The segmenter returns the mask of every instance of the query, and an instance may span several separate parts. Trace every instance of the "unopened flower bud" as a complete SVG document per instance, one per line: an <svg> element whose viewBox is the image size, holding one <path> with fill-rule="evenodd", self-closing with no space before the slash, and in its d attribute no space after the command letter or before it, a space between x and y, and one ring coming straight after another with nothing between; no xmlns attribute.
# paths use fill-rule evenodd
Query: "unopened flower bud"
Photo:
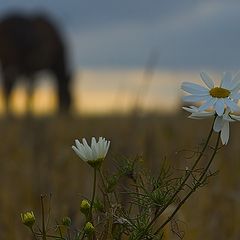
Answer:
<svg viewBox="0 0 240 240"><path fill-rule="evenodd" d="M80 206L80 210L86 217L89 213L90 207L90 204L88 200L84 199L84 201L83 199Z"/></svg>
<svg viewBox="0 0 240 240"><path fill-rule="evenodd" d="M84 228L85 233L88 235L90 235L94 233L95 229L91 222L87 222Z"/></svg>
<svg viewBox="0 0 240 240"><path fill-rule="evenodd" d="M31 211L32 212L21 213L21 219L23 224L31 228L34 224L35 222L35 217L33 212Z"/></svg>
<svg viewBox="0 0 240 240"><path fill-rule="evenodd" d="M64 217L62 220L62 224L65 226L70 227L71 225L71 219L68 217Z"/></svg>

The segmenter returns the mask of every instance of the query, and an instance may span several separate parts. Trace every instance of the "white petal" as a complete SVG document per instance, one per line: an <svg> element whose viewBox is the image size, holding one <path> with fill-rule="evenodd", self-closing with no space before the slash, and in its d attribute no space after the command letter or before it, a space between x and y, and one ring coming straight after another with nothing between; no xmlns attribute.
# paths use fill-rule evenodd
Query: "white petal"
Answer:
<svg viewBox="0 0 240 240"><path fill-rule="evenodd" d="M184 82L183 82L181 86L182 89L187 92L192 94L201 95L208 94L209 92L210 91L206 88L194 83Z"/></svg>
<svg viewBox="0 0 240 240"><path fill-rule="evenodd" d="M217 99L212 97L210 97L203 105L199 107L199 110L200 112L205 110L209 108L209 107L214 105L216 103Z"/></svg>
<svg viewBox="0 0 240 240"><path fill-rule="evenodd" d="M105 157L109 149L110 145L110 141L108 141L107 144L106 152Z"/></svg>
<svg viewBox="0 0 240 240"><path fill-rule="evenodd" d="M201 96L191 95L187 95L189 96L184 96L183 99L183 101L188 102L197 102L205 100L207 96Z"/></svg>
<svg viewBox="0 0 240 240"><path fill-rule="evenodd" d="M99 139L98 146L98 154L99 158L103 158L104 156L104 141L105 143L104 138L100 137Z"/></svg>
<svg viewBox="0 0 240 240"><path fill-rule="evenodd" d="M236 82L232 87L231 91L234 92L238 92L240 89L240 82Z"/></svg>
<svg viewBox="0 0 240 240"><path fill-rule="evenodd" d="M222 88L229 89L231 86L232 74L229 72L225 72L220 85Z"/></svg>
<svg viewBox="0 0 240 240"><path fill-rule="evenodd" d="M205 118L201 117L196 117L191 115L189 116L188 117L188 118L197 120L201 120Z"/></svg>
<svg viewBox="0 0 240 240"><path fill-rule="evenodd" d="M182 107L182 109L186 110L188 112L193 113L198 112L198 108L194 106L189 106L191 107Z"/></svg>
<svg viewBox="0 0 240 240"><path fill-rule="evenodd" d="M106 157L108 150L110 146L110 141L105 140L104 147L104 157Z"/></svg>
<svg viewBox="0 0 240 240"><path fill-rule="evenodd" d="M225 111L224 115L230 115L228 114L232 111L231 110L228 106Z"/></svg>
<svg viewBox="0 0 240 240"><path fill-rule="evenodd" d="M88 144L85 138L83 138L82 141L84 146L85 154L89 161L90 160L94 160L93 155L92 149L91 148Z"/></svg>
<svg viewBox="0 0 240 240"><path fill-rule="evenodd" d="M84 161L88 161L87 160L85 157L85 155L84 155L78 150L79 149L74 146L72 146L72 148L77 155Z"/></svg>
<svg viewBox="0 0 240 240"><path fill-rule="evenodd" d="M80 152L83 151L81 152L85 152L85 148L83 144L79 142L78 146L77 146Z"/></svg>
<svg viewBox="0 0 240 240"><path fill-rule="evenodd" d="M92 137L91 142L91 148L94 148L92 147L96 145L96 141L95 137Z"/></svg>
<svg viewBox="0 0 240 240"><path fill-rule="evenodd" d="M228 143L229 137L229 122L225 121L223 127L222 131L221 132L221 136L222 144L225 145Z"/></svg>
<svg viewBox="0 0 240 240"><path fill-rule="evenodd" d="M99 137L97 144L98 146L98 151L100 152L101 151L101 147L102 141L103 140L102 137Z"/></svg>
<svg viewBox="0 0 240 240"><path fill-rule="evenodd" d="M236 73L233 77L232 82L240 82L240 71Z"/></svg>
<svg viewBox="0 0 240 240"><path fill-rule="evenodd" d="M93 158L93 154L91 149L85 148L84 150L86 151L84 152L86 157L89 161L94 160Z"/></svg>
<svg viewBox="0 0 240 240"><path fill-rule="evenodd" d="M223 121L222 117L217 116L214 123L213 130L216 132L220 132L222 130L224 122Z"/></svg>
<svg viewBox="0 0 240 240"><path fill-rule="evenodd" d="M223 119L224 121L233 122L235 121L232 117L231 118L229 114L225 114L224 112Z"/></svg>
<svg viewBox="0 0 240 240"><path fill-rule="evenodd" d="M78 149L79 147L80 149L81 144L79 140L77 139L76 138L75 143Z"/></svg>
<svg viewBox="0 0 240 240"><path fill-rule="evenodd" d="M96 159L94 160L98 159L98 154L99 156L98 152L97 145L96 145L92 147L92 153L93 159Z"/></svg>
<svg viewBox="0 0 240 240"><path fill-rule="evenodd" d="M96 149L99 156L100 148L101 138L102 140L101 136L98 140L97 142L96 140Z"/></svg>
<svg viewBox="0 0 240 240"><path fill-rule="evenodd" d="M210 89L214 88L214 84L213 80L209 77L207 73L203 72L201 73L200 74L200 75L203 81L208 87Z"/></svg>
<svg viewBox="0 0 240 240"><path fill-rule="evenodd" d="M227 98L224 100L226 105L233 111L239 111L240 109L238 105L233 101Z"/></svg>
<svg viewBox="0 0 240 240"><path fill-rule="evenodd" d="M79 152L86 158L85 152L85 148L82 143L78 142L80 141L76 139L75 142L76 145Z"/></svg>
<svg viewBox="0 0 240 240"><path fill-rule="evenodd" d="M79 156L80 152L79 152L77 147L73 145L72 144L72 148L77 155Z"/></svg>
<svg viewBox="0 0 240 240"><path fill-rule="evenodd" d="M222 116L224 112L224 106L225 108L223 99L219 98L221 99L217 99L217 101L215 105L216 113L219 115L217 116Z"/></svg>
<svg viewBox="0 0 240 240"><path fill-rule="evenodd" d="M236 115L230 114L231 118L235 120L240 121L240 116L238 115Z"/></svg>
<svg viewBox="0 0 240 240"><path fill-rule="evenodd" d="M222 117L224 121L232 122L236 121L231 118L229 112L230 114L231 110L228 106L225 110L225 111Z"/></svg>
<svg viewBox="0 0 240 240"><path fill-rule="evenodd" d="M103 150L103 154L102 152L103 156L104 157L105 157L107 153L107 141L105 141L104 143Z"/></svg>
<svg viewBox="0 0 240 240"><path fill-rule="evenodd" d="M240 92L235 92L235 91L231 93L229 97L234 100L239 100L240 98Z"/></svg>
<svg viewBox="0 0 240 240"><path fill-rule="evenodd" d="M105 140L103 144L103 153L102 151L103 157L105 157L107 152L106 153L107 147L107 141Z"/></svg>
<svg viewBox="0 0 240 240"><path fill-rule="evenodd" d="M84 146L85 147L89 147L89 146L85 138L84 139L83 137L82 142Z"/></svg>
<svg viewBox="0 0 240 240"><path fill-rule="evenodd" d="M231 82L231 86L230 86L229 90L233 90L240 82L240 72L237 72L234 76Z"/></svg>
<svg viewBox="0 0 240 240"><path fill-rule="evenodd" d="M97 145L95 137L92 137L91 144L92 155L93 159L97 159L98 157L98 145Z"/></svg>
<svg viewBox="0 0 240 240"><path fill-rule="evenodd" d="M200 112L192 113L193 116L206 117L212 116L216 113L214 111L210 112L209 112L203 111L205 112Z"/></svg>
<svg viewBox="0 0 240 240"><path fill-rule="evenodd" d="M202 119L210 117L214 115L216 113L212 112L194 112L196 113L192 113L189 117L189 118L196 119Z"/></svg>
<svg viewBox="0 0 240 240"><path fill-rule="evenodd" d="M205 118L200 117L196 117L191 115L189 116L188 117L188 118L197 120L201 120Z"/></svg>

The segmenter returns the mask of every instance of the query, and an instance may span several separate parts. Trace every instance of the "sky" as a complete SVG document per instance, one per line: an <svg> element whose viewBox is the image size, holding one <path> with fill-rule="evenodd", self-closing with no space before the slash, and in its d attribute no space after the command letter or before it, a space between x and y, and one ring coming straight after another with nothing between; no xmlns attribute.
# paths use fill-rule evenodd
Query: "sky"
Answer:
<svg viewBox="0 0 240 240"><path fill-rule="evenodd" d="M177 0L123 0L119 1L109 0L30 0L0 0L0 18L12 11L21 10L31 14L37 12L47 12L55 22L62 26L62 31L67 41L71 61L74 68L103 69L126 69L143 68L153 52L157 53L158 59L157 68L168 70L200 70L204 69L219 70L235 70L240 68L240 29L239 25L240 19L240 1L228 0L203 0L199 1Z"/></svg>
<svg viewBox="0 0 240 240"><path fill-rule="evenodd" d="M42 13L47 14L59 28L66 42L70 64L74 78L73 90L75 109L82 113L100 113L112 111L125 112L132 108L142 89L146 88L143 99L142 108L149 109L172 111L179 109L181 92L180 88L181 82L186 81L200 82L199 72L204 70L208 72L219 80L220 74L225 71L237 71L240 67L240 29L239 25L240 19L240 0L203 0L199 1L185 0L68 0L0 0L0 20L9 14L18 11L31 15ZM32 103L37 106L37 111L50 112L56 107L56 97L54 93L54 86L50 84L47 89L43 85L38 88ZM26 108L26 95L23 90L19 90L13 100L20 110ZM154 75L147 87L144 72L148 63L154 61ZM38 99L46 99L40 105Z"/></svg>

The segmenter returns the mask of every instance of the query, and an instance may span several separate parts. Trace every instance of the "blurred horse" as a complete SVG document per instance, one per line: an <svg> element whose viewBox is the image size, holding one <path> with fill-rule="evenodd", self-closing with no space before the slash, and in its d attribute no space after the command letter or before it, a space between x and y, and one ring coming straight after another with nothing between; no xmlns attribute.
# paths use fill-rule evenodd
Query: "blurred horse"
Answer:
<svg viewBox="0 0 240 240"><path fill-rule="evenodd" d="M69 86L70 80L70 76L66 64L65 48L63 40L56 28L49 20L46 16L42 15L32 17L19 14L12 14L0 20L0 61L2 70L3 84L3 89L5 94L7 105L9 102L9 98L15 82L19 76L25 76L29 81L30 87L33 82L34 74L41 70L49 70L55 75L57 82L57 88L60 110L66 110L70 107L71 99Z"/></svg>

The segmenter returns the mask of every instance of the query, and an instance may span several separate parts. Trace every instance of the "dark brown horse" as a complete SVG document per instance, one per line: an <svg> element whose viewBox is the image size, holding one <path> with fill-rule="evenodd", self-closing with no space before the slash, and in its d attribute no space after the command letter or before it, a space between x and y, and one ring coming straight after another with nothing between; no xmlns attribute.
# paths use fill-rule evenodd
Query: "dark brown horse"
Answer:
<svg viewBox="0 0 240 240"><path fill-rule="evenodd" d="M20 76L24 76L28 78L31 85L35 72L42 70L49 70L56 76L60 110L66 110L69 108L71 101L69 86L70 80L70 75L67 68L66 63L65 48L63 40L54 25L50 22L48 18L44 16L36 16L32 17L18 14L12 14L0 20L0 61L2 70L3 82L3 88L5 93L7 104L16 79Z"/></svg>

